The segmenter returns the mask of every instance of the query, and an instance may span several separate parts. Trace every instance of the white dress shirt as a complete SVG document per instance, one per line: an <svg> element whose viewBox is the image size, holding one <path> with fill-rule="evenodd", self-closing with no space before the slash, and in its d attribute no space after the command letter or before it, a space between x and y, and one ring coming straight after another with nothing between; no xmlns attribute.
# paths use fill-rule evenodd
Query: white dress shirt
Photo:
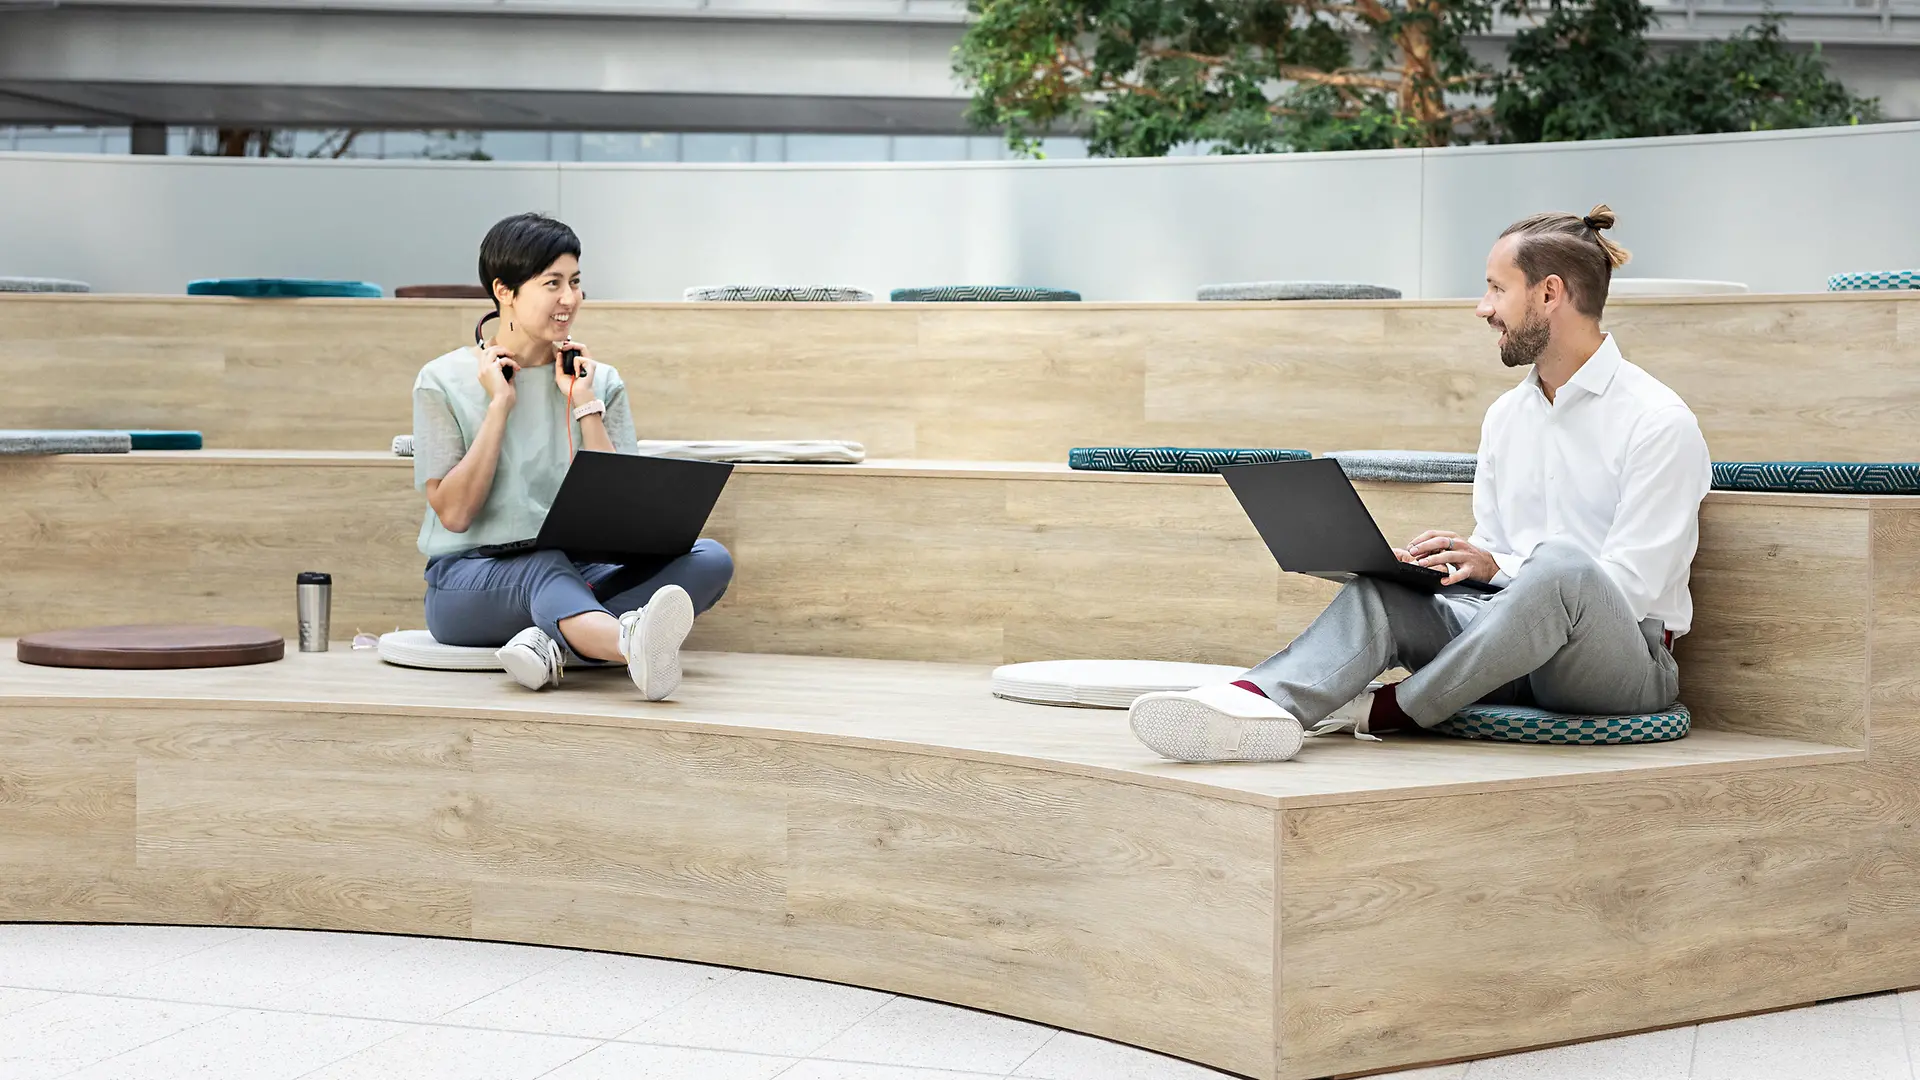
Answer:
<svg viewBox="0 0 1920 1080"><path fill-rule="evenodd" d="M1711 460L1695 416L1676 393L1624 358L1610 335L1549 403L1535 371L1494 402L1484 418L1473 496L1476 528L1470 542L1492 554L1501 571L1494 581L1503 585L1519 574L1535 547L1551 539L1566 538L1597 559L1639 618L1659 618L1676 636L1691 628L1692 607L1688 586L1690 564L1698 543L1698 506L1711 485Z"/></svg>

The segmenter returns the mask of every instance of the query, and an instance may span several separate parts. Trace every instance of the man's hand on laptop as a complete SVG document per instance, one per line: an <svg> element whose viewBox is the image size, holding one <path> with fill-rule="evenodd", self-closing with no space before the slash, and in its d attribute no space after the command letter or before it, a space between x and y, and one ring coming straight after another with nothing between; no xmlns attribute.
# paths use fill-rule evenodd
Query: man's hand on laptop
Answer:
<svg viewBox="0 0 1920 1080"><path fill-rule="evenodd" d="M1442 584L1451 585L1470 579L1489 583L1500 570L1491 554L1472 545L1457 533L1443 530L1428 530L1415 538L1406 549L1407 561L1432 568L1440 569L1447 574Z"/></svg>

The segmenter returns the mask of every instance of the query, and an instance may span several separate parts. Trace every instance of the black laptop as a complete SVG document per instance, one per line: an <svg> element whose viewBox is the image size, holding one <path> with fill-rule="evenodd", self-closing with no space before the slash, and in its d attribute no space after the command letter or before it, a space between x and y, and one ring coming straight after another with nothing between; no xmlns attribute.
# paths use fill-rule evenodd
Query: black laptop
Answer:
<svg viewBox="0 0 1920 1080"><path fill-rule="evenodd" d="M540 550L561 550L578 560L620 562L652 557L675 557L689 552L697 541L731 473L732 464L582 450L576 454L536 538L479 548L478 555L498 557Z"/></svg>
<svg viewBox="0 0 1920 1080"><path fill-rule="evenodd" d="M1283 570L1344 582L1358 575L1391 581L1427 592L1443 591L1444 574L1437 569L1400 562L1338 462L1331 459L1311 459L1222 467L1220 472ZM1471 579L1444 587L1444 591L1497 592L1500 587Z"/></svg>

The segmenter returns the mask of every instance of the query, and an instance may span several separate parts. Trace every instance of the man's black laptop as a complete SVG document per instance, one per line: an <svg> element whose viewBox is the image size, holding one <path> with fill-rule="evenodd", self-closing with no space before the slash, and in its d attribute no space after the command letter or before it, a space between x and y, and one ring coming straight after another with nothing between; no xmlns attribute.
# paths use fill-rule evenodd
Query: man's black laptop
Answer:
<svg viewBox="0 0 1920 1080"><path fill-rule="evenodd" d="M1336 460L1312 459L1223 467L1220 472L1283 570L1344 582L1358 575L1391 581L1427 592L1442 591L1442 571L1400 561ZM1500 587L1470 579L1444 588L1448 591L1495 592Z"/></svg>
<svg viewBox="0 0 1920 1080"><path fill-rule="evenodd" d="M535 539L479 548L478 555L498 557L540 550L561 550L577 560L619 562L652 557L673 557L687 553L697 541L733 469L731 464L582 450L577 453Z"/></svg>

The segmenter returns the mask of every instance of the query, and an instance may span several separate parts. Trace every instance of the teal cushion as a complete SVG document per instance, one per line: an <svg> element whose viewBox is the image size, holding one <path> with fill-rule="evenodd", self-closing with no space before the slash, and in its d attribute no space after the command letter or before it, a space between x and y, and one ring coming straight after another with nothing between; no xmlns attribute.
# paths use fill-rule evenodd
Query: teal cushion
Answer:
<svg viewBox="0 0 1920 1080"><path fill-rule="evenodd" d="M130 431L132 450L199 450L203 448L203 437L199 431Z"/></svg>
<svg viewBox="0 0 1920 1080"><path fill-rule="evenodd" d="M1560 713L1538 708L1476 704L1462 709L1431 730L1461 738L1532 743L1592 745L1670 741L1684 737L1690 730L1690 710L1677 702L1661 712L1639 715L1588 716Z"/></svg>
<svg viewBox="0 0 1920 1080"><path fill-rule="evenodd" d="M1833 291L1880 290L1920 290L1920 270L1902 270L1835 274L1828 279L1828 290Z"/></svg>
<svg viewBox="0 0 1920 1080"><path fill-rule="evenodd" d="M187 288L188 295L207 295L261 298L343 297L378 298L383 295L381 286L369 282L278 278L230 278L226 279L201 279L190 282Z"/></svg>
<svg viewBox="0 0 1920 1080"><path fill-rule="evenodd" d="M1242 449L1154 447L1138 448L1116 447L1096 447L1070 449L1069 467L1076 470L1163 473L1212 473L1225 466L1305 459L1311 456L1308 451L1293 449Z"/></svg>
<svg viewBox="0 0 1920 1080"><path fill-rule="evenodd" d="M908 288L897 288L891 291L890 298L893 302L1075 302L1083 299L1077 291L1040 287L1008 286L978 286L968 285Z"/></svg>
<svg viewBox="0 0 1920 1080"><path fill-rule="evenodd" d="M1920 495L1920 463L1774 462L1714 462L1712 466L1712 487L1717 490L1759 492Z"/></svg>

